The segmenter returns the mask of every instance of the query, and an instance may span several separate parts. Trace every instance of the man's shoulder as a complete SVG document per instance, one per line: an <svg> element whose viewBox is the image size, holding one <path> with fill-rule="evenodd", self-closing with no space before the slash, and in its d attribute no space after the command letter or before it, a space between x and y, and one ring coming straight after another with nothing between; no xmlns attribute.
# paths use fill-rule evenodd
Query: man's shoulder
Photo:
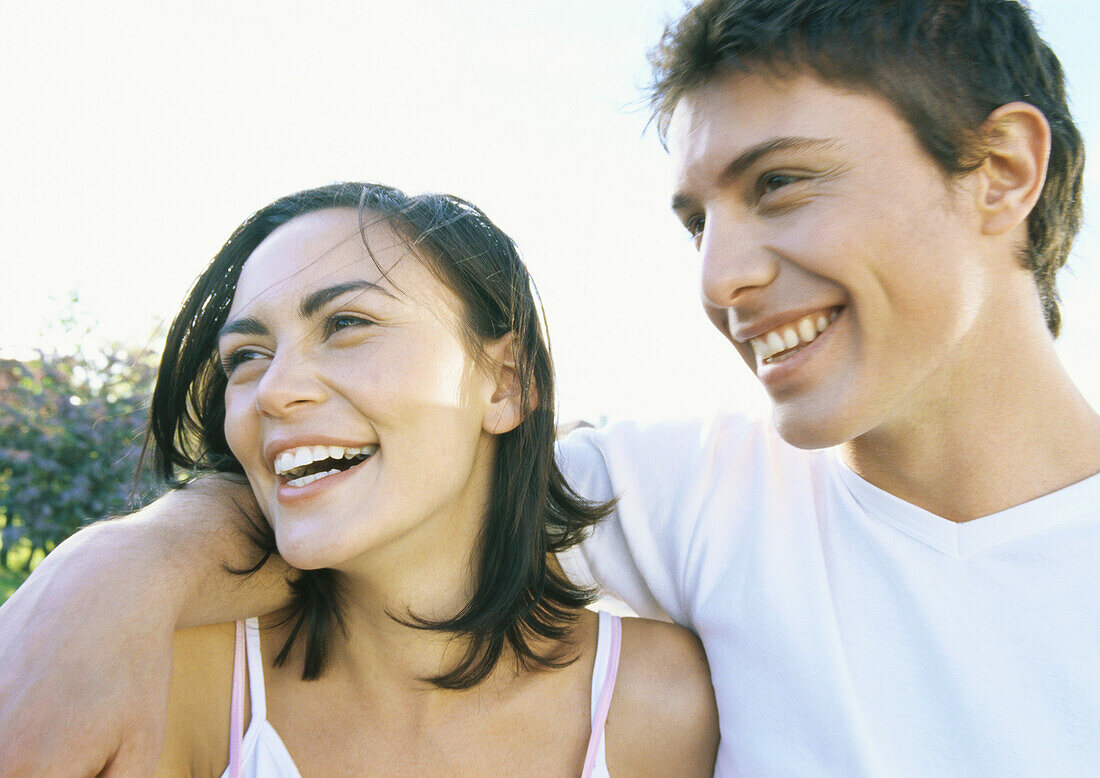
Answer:
<svg viewBox="0 0 1100 778"><path fill-rule="evenodd" d="M821 456L823 452L802 450L787 443L779 436L770 420L739 413L724 413L705 418L652 421L615 420L598 427L578 427L558 442L558 461L571 479L584 480L594 473L605 474L617 489L640 481L650 486L716 478L720 480L737 473L767 481L767 472L788 473Z"/></svg>
<svg viewBox="0 0 1100 778"><path fill-rule="evenodd" d="M585 451L599 451L606 457L610 456L641 459L666 457L671 454L712 451L749 441L763 442L776 434L769 421L740 413L726 413L707 417L674 419L661 421L620 419L610 420L599 426L582 424L570 425L571 431L558 441L559 456L567 458Z"/></svg>

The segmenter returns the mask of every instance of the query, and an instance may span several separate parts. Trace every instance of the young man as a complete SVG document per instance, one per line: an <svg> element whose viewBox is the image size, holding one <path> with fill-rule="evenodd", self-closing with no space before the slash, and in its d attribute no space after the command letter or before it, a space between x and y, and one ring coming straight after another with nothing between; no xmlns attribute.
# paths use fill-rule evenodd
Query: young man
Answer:
<svg viewBox="0 0 1100 778"><path fill-rule="evenodd" d="M705 311L753 370L774 401L772 426L730 416L695 425L620 426L575 432L562 444L561 459L581 494L597 500L620 494L618 509L563 566L578 581L596 581L646 615L666 614L700 633L710 661L722 726L719 775L1087 775L1100 773L1100 610L1093 606L1100 542L1100 419L1073 386L1052 350L1059 320L1054 281L1079 224L1083 144L1066 107L1060 67L1019 4L1005 0L707 0L670 28L655 55L655 114L678 171L672 205L700 250ZM171 495L133 519L80 534L40 567L0 620L0 713L12 721L0 749L16 755L0 772L12 776L33 766L72 770L68 754L93 751L76 772L147 767L160 734L171 628L178 622L221 621L275 608L285 597L278 569L243 583L220 569L250 555L227 497L248 500L241 488L209 480ZM79 584L110 586L112 604L96 603ZM133 656L132 645L149 645L151 654ZM92 670L98 655L111 672Z"/></svg>

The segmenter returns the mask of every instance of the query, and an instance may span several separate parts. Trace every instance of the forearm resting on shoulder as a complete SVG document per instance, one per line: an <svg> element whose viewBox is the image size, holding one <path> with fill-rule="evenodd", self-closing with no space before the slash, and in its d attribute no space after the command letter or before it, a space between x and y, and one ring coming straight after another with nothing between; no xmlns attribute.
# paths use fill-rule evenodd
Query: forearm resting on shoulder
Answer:
<svg viewBox="0 0 1100 778"><path fill-rule="evenodd" d="M206 476L166 495L133 516L107 523L117 525L117 531L127 533L126 545L141 548L139 556L165 575L162 588L171 589L164 604L175 614L175 627L186 627L227 621L270 612L286 605L290 595L287 580L290 570L279 557L273 556L253 574L241 575L232 571L252 568L263 556L248 536L252 527L264 521L246 481L229 476Z"/></svg>
<svg viewBox="0 0 1100 778"><path fill-rule="evenodd" d="M98 586L103 613L95 614L97 618L106 618L122 609L142 608L162 619L169 618L175 628L228 621L275 610L285 604L289 596L286 580L287 566L276 556L251 575L240 575L231 571L252 568L262 555L247 536L252 523L263 520L247 482L230 476L208 475L170 492L132 515L93 524L58 547L25 583L23 589L78 585L71 575L59 582L59 566L78 568L82 586ZM37 582L36 576L50 579Z"/></svg>

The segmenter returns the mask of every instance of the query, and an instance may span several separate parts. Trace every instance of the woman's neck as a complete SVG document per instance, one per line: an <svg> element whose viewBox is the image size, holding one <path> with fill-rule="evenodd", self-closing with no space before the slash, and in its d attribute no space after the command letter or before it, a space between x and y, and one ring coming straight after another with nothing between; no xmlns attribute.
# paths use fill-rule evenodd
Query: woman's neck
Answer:
<svg viewBox="0 0 1100 778"><path fill-rule="evenodd" d="M341 634L334 643L331 664L364 684L382 682L423 689L423 679L435 677L451 668L464 651L465 640L456 639L453 633L413 627L419 618L433 623L453 618L467 606L476 591L479 576L478 543L483 523L480 517L461 518L450 515L438 517L389 546L352 561L338 572L346 639Z"/></svg>
<svg viewBox="0 0 1100 778"><path fill-rule="evenodd" d="M471 640L450 631L414 628L415 617L436 621L454 617L468 604L473 592L473 563L438 553L432 560L431 570L411 565L388 578L384 587L374 575L369 584L353 575L341 574L344 630L334 630L323 675L309 686L333 705L360 706L364 709L383 710L417 728L437 726L473 706L496 704L517 694L524 687L522 670L508 645L493 670L473 688L456 691L438 687L430 681L451 671L463 660ZM296 685L301 673L302 641L280 673L284 681ZM289 633L290 623L272 629L269 640L272 648L280 647ZM532 646L541 653L558 648L546 642ZM269 647L265 652L269 657L275 655Z"/></svg>

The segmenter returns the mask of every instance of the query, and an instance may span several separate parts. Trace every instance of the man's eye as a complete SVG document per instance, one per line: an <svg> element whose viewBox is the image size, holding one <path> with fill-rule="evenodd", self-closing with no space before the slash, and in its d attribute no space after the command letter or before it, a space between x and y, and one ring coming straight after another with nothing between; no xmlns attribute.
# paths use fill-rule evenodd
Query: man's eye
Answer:
<svg viewBox="0 0 1100 778"><path fill-rule="evenodd" d="M768 173L761 177L758 184L758 188L760 195L764 195L796 182L801 179L799 177L791 174L777 173Z"/></svg>
<svg viewBox="0 0 1100 778"><path fill-rule="evenodd" d="M692 239L696 239L701 236L705 228L705 217L702 215L691 216L684 224L684 225Z"/></svg>

